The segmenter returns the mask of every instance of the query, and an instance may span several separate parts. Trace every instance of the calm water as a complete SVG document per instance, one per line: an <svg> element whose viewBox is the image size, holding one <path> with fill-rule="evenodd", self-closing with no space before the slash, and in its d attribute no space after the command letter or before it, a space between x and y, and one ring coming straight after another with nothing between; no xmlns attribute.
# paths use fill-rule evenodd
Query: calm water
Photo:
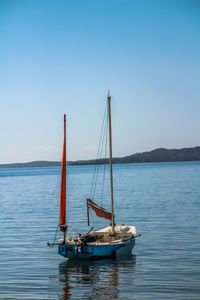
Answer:
<svg viewBox="0 0 200 300"><path fill-rule="evenodd" d="M114 165L115 208L116 220L119 225L123 223L137 226L137 233L142 233L142 237L138 238L132 256L117 260L110 259L99 261L80 262L66 260L57 254L57 247L51 248L46 246L47 241L53 242L58 221L59 200L60 168L0 169L0 299L132 299L200 299L200 161L189 163L171 163L128 165ZM90 195L90 184L92 180L93 166L82 166L68 168L68 221L72 234L88 230L86 218L86 207L85 198ZM94 224L97 229L109 223L93 216ZM106 202L109 197L108 187L106 183L103 204L109 210L110 204ZM96 192L97 198L100 202L101 187L98 187ZM59 232L56 237L62 237Z"/></svg>

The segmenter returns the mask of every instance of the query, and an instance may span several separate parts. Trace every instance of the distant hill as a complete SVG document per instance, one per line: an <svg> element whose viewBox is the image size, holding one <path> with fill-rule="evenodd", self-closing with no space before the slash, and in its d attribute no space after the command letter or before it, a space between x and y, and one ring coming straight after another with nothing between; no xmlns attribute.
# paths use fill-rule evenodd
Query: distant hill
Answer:
<svg viewBox="0 0 200 300"><path fill-rule="evenodd" d="M20 168L37 167L47 167L60 166L61 164L61 162L57 161L31 161L33 162L22 163L18 163L4 164L0 164L0 168Z"/></svg>
<svg viewBox="0 0 200 300"><path fill-rule="evenodd" d="M170 162L191 161L200 161L200 148L198 145L197 147L189 148L175 149L171 149L159 148L151 151L140 153L138 153L127 156L117 158L113 158L113 163L115 164L132 163L142 163L163 162ZM99 161L95 160L86 160L76 161L69 163L72 165L78 165L95 164L100 163L98 164L103 164L105 161L105 159L100 159ZM106 161L108 164L108 159Z"/></svg>
<svg viewBox="0 0 200 300"><path fill-rule="evenodd" d="M171 149L159 148L148 152L138 153L127 156L117 158L113 158L113 164L136 163L141 163L164 162L170 162L193 161L200 161L200 146L191 148ZM0 168L14 168L35 167L47 167L60 166L62 162L56 161L32 161L34 162L22 163L4 164L0 164ZM78 165L86 165L103 164L105 161L105 159L95 160L87 160L69 161L68 164L73 166ZM105 162L108 163L108 158Z"/></svg>
<svg viewBox="0 0 200 300"><path fill-rule="evenodd" d="M129 156L125 156L125 157L119 159L121 164L122 163L135 163L156 162L170 162L191 161L200 161L200 148L198 145L197 147L189 148L175 149L171 149L159 148L148 152L138 153Z"/></svg>

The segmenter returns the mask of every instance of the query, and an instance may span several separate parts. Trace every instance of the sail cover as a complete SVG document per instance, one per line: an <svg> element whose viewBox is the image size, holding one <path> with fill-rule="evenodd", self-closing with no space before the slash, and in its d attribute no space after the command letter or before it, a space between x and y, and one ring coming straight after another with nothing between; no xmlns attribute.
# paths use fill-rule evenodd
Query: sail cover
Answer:
<svg viewBox="0 0 200 300"><path fill-rule="evenodd" d="M63 153L62 157L61 174L61 183L60 200L60 207L59 222L60 230L64 232L66 229L66 115L64 115L64 134Z"/></svg>
<svg viewBox="0 0 200 300"><path fill-rule="evenodd" d="M107 211L107 210L100 206L99 206L91 200L90 199L86 199L87 203L87 208L88 222L88 226L90 225L89 218L89 208L93 209L98 217L101 217L111 221L112 217L111 213Z"/></svg>

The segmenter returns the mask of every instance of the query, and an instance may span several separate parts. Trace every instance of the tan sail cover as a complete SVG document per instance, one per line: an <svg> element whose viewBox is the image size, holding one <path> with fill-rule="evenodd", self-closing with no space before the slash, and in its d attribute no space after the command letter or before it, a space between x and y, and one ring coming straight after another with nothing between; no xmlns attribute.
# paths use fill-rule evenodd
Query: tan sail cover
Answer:
<svg viewBox="0 0 200 300"><path fill-rule="evenodd" d="M112 217L111 213L107 211L107 210L93 202L92 200L88 199L86 199L87 203L87 207L88 221L88 227L90 223L89 220L89 208L93 209L98 217L101 217L111 221Z"/></svg>

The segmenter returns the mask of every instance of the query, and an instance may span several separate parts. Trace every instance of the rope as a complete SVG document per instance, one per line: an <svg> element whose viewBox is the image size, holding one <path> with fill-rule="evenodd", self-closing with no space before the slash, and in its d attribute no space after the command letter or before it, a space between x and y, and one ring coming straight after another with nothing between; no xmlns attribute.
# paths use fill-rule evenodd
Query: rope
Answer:
<svg viewBox="0 0 200 300"><path fill-rule="evenodd" d="M101 153L100 148L101 148L103 133L105 124L104 126L105 121L106 111L105 109L104 115L101 131L99 143L98 148L97 155L97 159L98 161L96 165L95 164L95 168L94 170L92 183L90 196L92 196L93 193L93 198L95 193L96 187L96 183L98 175L100 159L100 151Z"/></svg>
<svg viewBox="0 0 200 300"><path fill-rule="evenodd" d="M98 147L96 162L93 173L92 183L91 188L90 195L90 199L94 199L97 185L98 175L99 177L100 161L102 156L104 145L105 147L105 159L103 164L103 158L102 161L103 166L104 164L103 174L103 178L101 192L100 197L98 198L101 202L101 207L104 194L105 177L106 169L107 146L108 138L107 139L108 132L108 111L107 102L105 106L105 107L103 120L101 130L99 142ZM94 224L93 215L91 211L91 209L89 212L92 220L93 226L94 227L95 226Z"/></svg>
<svg viewBox="0 0 200 300"><path fill-rule="evenodd" d="M56 234L55 232L54 242L52 243L55 243L56 238L59 226L60 225L57 225Z"/></svg>
<svg viewBox="0 0 200 300"><path fill-rule="evenodd" d="M106 163L107 149L107 139L108 127L108 123L107 121L106 130L106 134L105 143L106 141L105 148L105 158L104 169L103 180L102 184L101 199L101 207L102 205L103 196L104 190L105 177Z"/></svg>
<svg viewBox="0 0 200 300"><path fill-rule="evenodd" d="M93 218L93 214L90 208L89 212L92 219L92 223L95 230L95 226Z"/></svg>
<svg viewBox="0 0 200 300"><path fill-rule="evenodd" d="M84 214L85 216L85 214L84 212L77 221L78 222L74 223L68 233L69 234L72 230L81 220Z"/></svg>
<svg viewBox="0 0 200 300"><path fill-rule="evenodd" d="M100 159L102 151L103 143L105 135L105 130L106 126L105 124L107 112L107 105L106 103L102 125L100 137L98 148L97 155L97 164L95 166L93 176L91 188L90 194L90 198L94 198L96 189L96 185L99 171Z"/></svg>
<svg viewBox="0 0 200 300"><path fill-rule="evenodd" d="M57 225L56 231L53 243L52 244L48 243L47 242L48 246L49 246L53 248L55 243L58 229L59 225Z"/></svg>

